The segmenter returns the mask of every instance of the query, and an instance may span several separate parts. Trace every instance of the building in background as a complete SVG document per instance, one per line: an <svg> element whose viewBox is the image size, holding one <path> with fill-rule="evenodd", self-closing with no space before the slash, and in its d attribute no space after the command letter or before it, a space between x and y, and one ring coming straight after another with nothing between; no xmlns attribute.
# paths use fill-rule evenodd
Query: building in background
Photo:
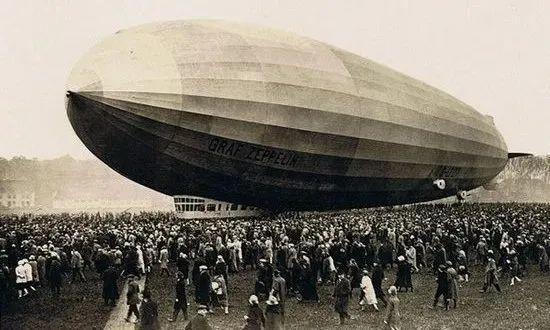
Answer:
<svg viewBox="0 0 550 330"><path fill-rule="evenodd" d="M27 180L5 179L0 181L0 209L7 209L11 210L16 209L29 209L35 207L35 192L32 184Z"/></svg>
<svg viewBox="0 0 550 330"><path fill-rule="evenodd" d="M255 207L219 201L211 199L199 197L183 195L178 195L174 197L175 210L177 217L185 219L217 218L240 217L244 217L258 215L263 211Z"/></svg>

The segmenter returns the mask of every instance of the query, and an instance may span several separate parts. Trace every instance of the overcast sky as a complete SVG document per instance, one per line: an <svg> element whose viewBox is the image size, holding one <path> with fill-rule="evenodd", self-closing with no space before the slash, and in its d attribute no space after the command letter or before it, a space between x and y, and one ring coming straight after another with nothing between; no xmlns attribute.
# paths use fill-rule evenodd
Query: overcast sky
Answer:
<svg viewBox="0 0 550 330"><path fill-rule="evenodd" d="M303 1L227 1L188 0L122 1L44 1L2 0L0 14L0 158L21 155L28 157L51 158L67 154L80 158L93 157L75 135L66 116L64 105L65 82L73 65L92 46L120 29L153 21L195 18L216 18L260 24L283 29L340 47L381 63L448 92L483 113L494 116L496 125L504 136L510 151L524 151L550 155L550 18L550 1L464 1L364 1Z"/></svg>

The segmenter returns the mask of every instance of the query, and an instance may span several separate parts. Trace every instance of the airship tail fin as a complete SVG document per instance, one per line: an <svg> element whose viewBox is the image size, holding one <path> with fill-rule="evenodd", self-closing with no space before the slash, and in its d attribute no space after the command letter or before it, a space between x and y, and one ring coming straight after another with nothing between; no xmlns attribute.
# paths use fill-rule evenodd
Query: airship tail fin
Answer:
<svg viewBox="0 0 550 330"><path fill-rule="evenodd" d="M510 159L518 157L530 157L534 155L530 153L508 153L508 159Z"/></svg>

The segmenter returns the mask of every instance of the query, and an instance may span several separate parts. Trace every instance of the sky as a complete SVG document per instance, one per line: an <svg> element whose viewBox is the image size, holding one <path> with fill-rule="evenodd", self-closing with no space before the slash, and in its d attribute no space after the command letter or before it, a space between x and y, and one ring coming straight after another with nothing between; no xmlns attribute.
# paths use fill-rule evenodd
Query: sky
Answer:
<svg viewBox="0 0 550 330"><path fill-rule="evenodd" d="M497 127L503 135L510 151L550 155L550 20L546 18L550 10L550 1L506 0L478 1L461 0L369 1L290 0L286 1L196 0L115 1L70 0L2 0L0 17L0 157L9 158L16 156L45 159L68 155L81 159L94 158L74 133L67 118L64 104L65 84L71 68L88 49L118 30L149 22L180 19L209 18L252 23L282 29L325 42L381 63L451 94L482 113L493 116Z"/></svg>

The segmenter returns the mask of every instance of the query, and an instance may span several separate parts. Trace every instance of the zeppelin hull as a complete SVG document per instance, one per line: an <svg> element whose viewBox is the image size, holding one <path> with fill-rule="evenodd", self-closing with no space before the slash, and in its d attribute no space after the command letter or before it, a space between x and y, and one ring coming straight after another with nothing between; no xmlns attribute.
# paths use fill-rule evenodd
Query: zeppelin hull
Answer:
<svg viewBox="0 0 550 330"><path fill-rule="evenodd" d="M452 97L428 86L370 61L315 41L280 32L227 23L192 21L152 25L121 32L92 50L76 67L72 76L77 83L70 90L67 108L69 118L78 136L95 155L120 173L135 181L169 195L190 194L274 209L328 209L400 204L437 199L482 185L498 174L506 163L507 151L502 138L491 121ZM445 190L434 189L432 181L445 178L447 185Z"/></svg>

